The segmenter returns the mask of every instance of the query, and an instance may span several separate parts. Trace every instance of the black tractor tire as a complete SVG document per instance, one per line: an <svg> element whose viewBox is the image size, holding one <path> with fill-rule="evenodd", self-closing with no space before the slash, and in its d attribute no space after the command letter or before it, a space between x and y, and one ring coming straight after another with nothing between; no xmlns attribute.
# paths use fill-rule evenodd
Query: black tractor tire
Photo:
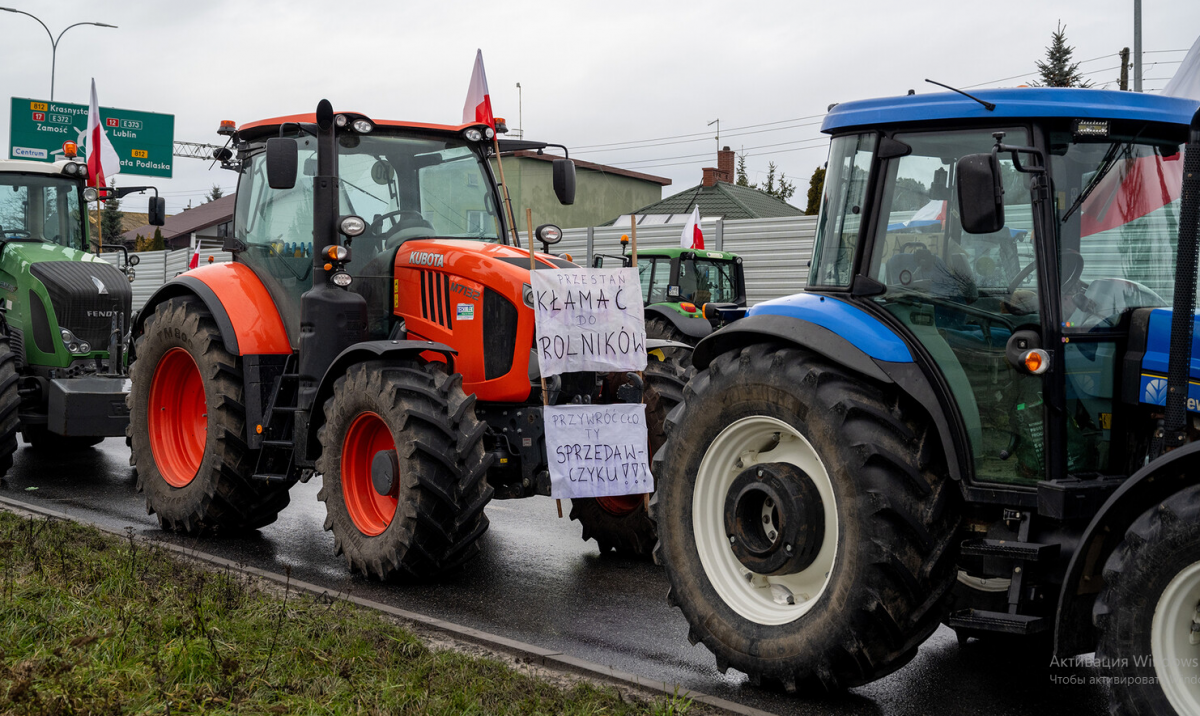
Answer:
<svg viewBox="0 0 1200 716"><path fill-rule="evenodd" d="M1122 542L1106 561L1103 572L1104 586L1093 607L1093 622L1100 633L1095 658L1111 682L1111 713L1117 715L1193 716L1195 710L1176 710L1167 694L1168 680L1183 685L1197 673L1194 664L1174 663L1153 652L1151 636L1156 613L1163 608L1160 618L1175 612L1185 612L1182 629L1191 629L1198 601L1193 591L1190 597L1172 590L1175 595L1184 598L1175 606L1161 604L1171 583L1186 570L1200 568L1200 486L1193 486L1176 493L1140 515L1126 531ZM1182 688L1195 698L1197 688L1194 680ZM1186 649L1193 660L1197 646Z"/></svg>
<svg viewBox="0 0 1200 716"><path fill-rule="evenodd" d="M667 602L680 608L690 625L689 640L706 644L722 673L731 666L749 675L751 683L831 691L860 685L887 675L907 663L942 620L947 595L955 582L955 537L960 519L956 489L947 476L941 447L927 415L901 394L794 346L758 344L722 354L686 385L684 403L667 417L668 440L657 460L658 491L650 507L660 535L654 559L666 568L670 584ZM704 506L693 499L699 479L701 463L720 435L736 435L739 421L762 417L803 437L791 449L812 450L827 475L837 521L832 566L809 610L775 625L742 617L715 589L702 563L693 526L693 507L702 517ZM715 554L728 547L736 572L744 563L722 535L707 542ZM755 452L771 450L769 440L751 447Z"/></svg>
<svg viewBox="0 0 1200 716"><path fill-rule="evenodd" d="M686 335L667 319L659 315L651 315L646 317L645 324L647 338L668 340L695 346L699 340ZM692 351L680 348L676 349L662 349L664 353L672 357L687 369L692 367Z"/></svg>
<svg viewBox="0 0 1200 716"><path fill-rule="evenodd" d="M22 439L34 450L41 452L70 452L93 447L105 439L101 436L65 436L49 431L45 425L23 425L21 429Z"/></svg>
<svg viewBox="0 0 1200 716"><path fill-rule="evenodd" d="M316 467L323 480L318 497L326 505L325 529L334 532L336 554L343 555L351 571L382 580L420 581L455 571L479 553L478 540L490 524L483 510L494 492L485 479L493 456L484 452L483 437L486 427L474 413L475 396L463 393L461 374L447 374L439 365L413 360L368 361L352 367L335 382L333 394L324 405L326 424L319 430L322 452ZM360 528L347 501L355 477L343 474L345 446L357 418L370 415L382 420L393 444L398 474L389 493L395 498L394 512L380 532L372 534Z"/></svg>
<svg viewBox="0 0 1200 716"><path fill-rule="evenodd" d="M17 432L20 428L19 415L20 398L18 394L18 375L16 371L17 356L11 349L8 337L0 334L0 477L4 477L13 464L13 456L18 447Z"/></svg>
<svg viewBox="0 0 1200 716"><path fill-rule="evenodd" d="M602 554L610 551L629 556L647 558L651 556L657 537L644 500L639 501L632 509L606 509L606 503L590 498L571 499L570 519L580 521L584 541L595 539ZM661 360L657 355L650 355L644 375L645 387L643 392L651 460L666 440L665 426L667 414L682 402L684 385L695 372L692 368L683 366L676 353L668 356L663 351Z"/></svg>
<svg viewBox="0 0 1200 716"><path fill-rule="evenodd" d="M200 299L193 297L175 297L157 305L145 324L143 333L137 340L137 358L130 367L131 389L126 401L130 411L129 434L138 490L146 495L147 514L155 514L162 529L190 534L229 534L253 530L271 524L289 502L290 483L257 481L252 478L259 452L248 448L242 358L227 351L213 316ZM179 348L193 359L202 385L206 424L202 455L193 477L181 486L172 485L163 474L171 469L157 463L151 443L149 416L152 385L157 371L164 370L163 357Z"/></svg>

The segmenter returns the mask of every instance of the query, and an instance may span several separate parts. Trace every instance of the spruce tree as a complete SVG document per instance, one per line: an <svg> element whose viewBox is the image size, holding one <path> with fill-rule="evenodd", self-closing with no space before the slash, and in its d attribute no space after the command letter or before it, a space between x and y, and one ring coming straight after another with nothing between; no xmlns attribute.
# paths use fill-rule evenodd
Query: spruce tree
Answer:
<svg viewBox="0 0 1200 716"><path fill-rule="evenodd" d="M1052 44L1046 48L1046 62L1037 61L1036 65L1040 75L1040 81L1032 82L1033 86L1054 87L1091 87L1092 83L1084 79L1083 75L1078 72L1079 62L1070 62L1075 48L1067 46L1065 31L1066 27L1059 21L1057 29L1052 35Z"/></svg>
<svg viewBox="0 0 1200 716"><path fill-rule="evenodd" d="M745 157L744 155L738 155L736 171L736 186L749 187L753 188L753 185L748 180Z"/></svg>
<svg viewBox="0 0 1200 716"><path fill-rule="evenodd" d="M826 174L826 170L825 166L818 166L814 171L811 178L807 196L807 205L805 211L805 215L817 215L819 211L820 200L823 193L823 187Z"/></svg>
<svg viewBox="0 0 1200 716"><path fill-rule="evenodd" d="M104 241L111 243L119 243L121 234L123 229L122 224L123 214L120 210L120 201L114 197L105 201L103 209L101 212L100 219Z"/></svg>

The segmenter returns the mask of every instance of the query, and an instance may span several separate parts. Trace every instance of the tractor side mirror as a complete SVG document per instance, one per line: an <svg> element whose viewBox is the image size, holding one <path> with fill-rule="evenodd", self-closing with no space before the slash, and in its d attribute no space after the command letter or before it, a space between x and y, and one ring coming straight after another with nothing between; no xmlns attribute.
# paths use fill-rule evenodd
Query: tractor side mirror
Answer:
<svg viewBox="0 0 1200 716"><path fill-rule="evenodd" d="M559 158L554 160L552 170L554 191L560 203L564 205L573 205L576 191L576 175L575 166L570 159Z"/></svg>
<svg viewBox="0 0 1200 716"><path fill-rule="evenodd" d="M275 137L267 140L266 145L266 164L269 186L273 189L291 189L295 186L298 158L298 149L296 139L288 137Z"/></svg>
<svg viewBox="0 0 1200 716"><path fill-rule="evenodd" d="M1003 193L997 161L993 153L964 155L957 163L957 182L960 216L963 230L971 234L985 234L999 231L1005 224Z"/></svg>
<svg viewBox="0 0 1200 716"><path fill-rule="evenodd" d="M154 226L163 226L165 222L165 198L158 196L149 197L148 210L148 224Z"/></svg>

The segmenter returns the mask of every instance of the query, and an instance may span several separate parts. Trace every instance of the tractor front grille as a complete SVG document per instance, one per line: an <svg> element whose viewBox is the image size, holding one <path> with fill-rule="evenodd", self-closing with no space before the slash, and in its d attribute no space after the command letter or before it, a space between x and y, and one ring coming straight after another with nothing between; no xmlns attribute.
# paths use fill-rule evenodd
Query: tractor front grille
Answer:
<svg viewBox="0 0 1200 716"><path fill-rule="evenodd" d="M60 327L68 328L78 339L90 343L95 350L107 350L114 316L123 315L127 326L132 302L132 290L126 275L111 265L101 261L49 261L32 264L30 271L45 287L50 299L54 317ZM46 351L36 319L34 323L35 341L42 352L53 352L53 345L58 343L57 335L48 336L52 351Z"/></svg>
<svg viewBox="0 0 1200 716"><path fill-rule="evenodd" d="M450 300L450 286L449 277L440 272L420 270L422 317L444 327L448 330L453 330L452 307Z"/></svg>
<svg viewBox="0 0 1200 716"><path fill-rule="evenodd" d="M516 307L505 296L485 287L483 299L483 328L485 337L484 354L485 379L489 380L501 377L508 373L514 363L517 335L518 313Z"/></svg>

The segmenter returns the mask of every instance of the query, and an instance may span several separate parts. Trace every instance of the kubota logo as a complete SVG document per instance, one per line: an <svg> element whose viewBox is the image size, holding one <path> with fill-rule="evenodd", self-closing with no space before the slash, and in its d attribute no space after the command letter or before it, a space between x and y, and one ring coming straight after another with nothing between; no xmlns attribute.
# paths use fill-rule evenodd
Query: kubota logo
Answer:
<svg viewBox="0 0 1200 716"><path fill-rule="evenodd" d="M410 252L408 259L409 265L421 265L435 267L442 267L444 264L444 256L440 254L427 252Z"/></svg>

